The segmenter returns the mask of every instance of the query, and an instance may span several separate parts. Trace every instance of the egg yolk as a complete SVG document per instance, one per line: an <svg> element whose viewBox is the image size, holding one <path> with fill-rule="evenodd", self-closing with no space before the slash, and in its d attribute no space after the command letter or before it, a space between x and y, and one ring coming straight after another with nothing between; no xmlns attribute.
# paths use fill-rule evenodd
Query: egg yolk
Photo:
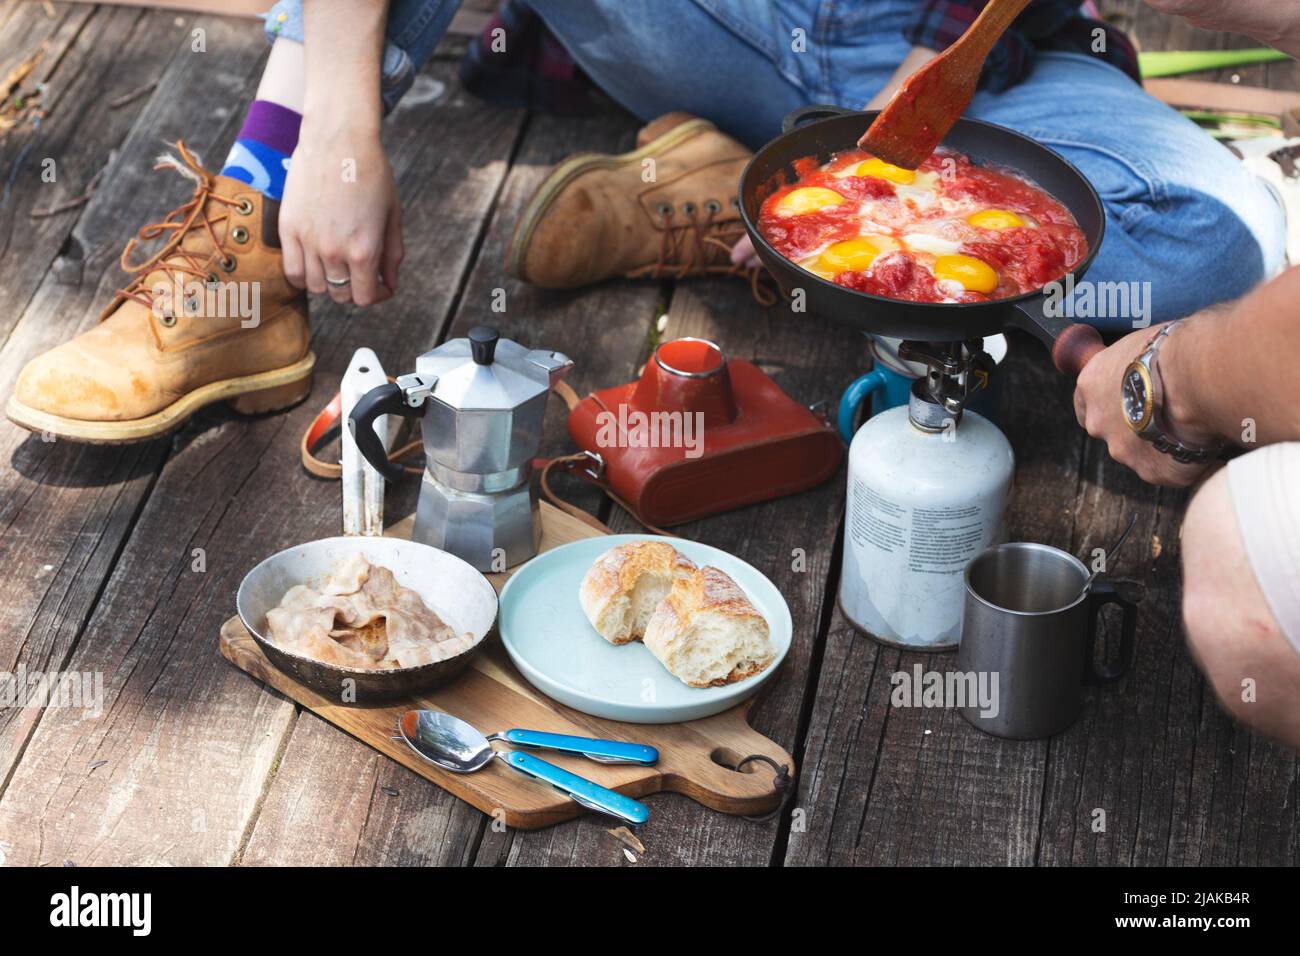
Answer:
<svg viewBox="0 0 1300 956"><path fill-rule="evenodd" d="M779 200L776 205L776 210L783 215L800 215L843 203L845 201L843 196L831 189L813 186L794 189Z"/></svg>
<svg viewBox="0 0 1300 956"><path fill-rule="evenodd" d="M860 177L875 177L899 184L912 184L916 178L916 172L893 165L874 157L860 163L856 168L854 174Z"/></svg>
<svg viewBox="0 0 1300 956"><path fill-rule="evenodd" d="M835 274L846 272L859 272L867 270L881 251L869 241L858 238L833 243L820 255L820 268Z"/></svg>
<svg viewBox="0 0 1300 956"><path fill-rule="evenodd" d="M994 291L998 284L998 276L994 269L982 261L968 256L958 255L936 257L933 272L936 279L954 281L961 285L968 291L987 293Z"/></svg>
<svg viewBox="0 0 1300 956"><path fill-rule="evenodd" d="M968 223L979 228L998 230L1024 226L1025 222L1019 215L1012 211L999 209L985 209L970 215L967 219Z"/></svg>
<svg viewBox="0 0 1300 956"><path fill-rule="evenodd" d="M872 234L863 236L862 238L876 248L880 253L884 253L899 250L901 246L900 242L892 236Z"/></svg>

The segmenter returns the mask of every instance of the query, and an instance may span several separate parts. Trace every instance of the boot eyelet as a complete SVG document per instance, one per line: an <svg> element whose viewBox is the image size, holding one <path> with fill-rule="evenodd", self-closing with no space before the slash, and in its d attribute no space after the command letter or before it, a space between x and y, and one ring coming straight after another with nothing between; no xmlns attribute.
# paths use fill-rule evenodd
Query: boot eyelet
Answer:
<svg viewBox="0 0 1300 956"><path fill-rule="evenodd" d="M733 196L730 200L730 205L735 209L740 210L740 202L739 197Z"/></svg>
<svg viewBox="0 0 1300 956"><path fill-rule="evenodd" d="M234 256L223 256L220 261L220 265L223 270L228 273L232 273L236 269L237 262Z"/></svg>
<svg viewBox="0 0 1300 956"><path fill-rule="evenodd" d="M704 204L706 211L712 214L719 214L722 210L722 205L716 199L709 199Z"/></svg>
<svg viewBox="0 0 1300 956"><path fill-rule="evenodd" d="M184 305L187 315L193 316L198 314L202 304L198 297L184 300Z"/></svg>
<svg viewBox="0 0 1300 956"><path fill-rule="evenodd" d="M665 202L661 202L656 206L656 211L665 218L670 217L673 213L673 207L671 203Z"/></svg>
<svg viewBox="0 0 1300 956"><path fill-rule="evenodd" d="M215 286L220 284L220 279L215 273L211 272L207 274L205 282L207 286Z"/></svg>
<svg viewBox="0 0 1300 956"><path fill-rule="evenodd" d="M251 215L254 210L254 206L253 201L247 198L244 198L240 200L237 210L241 215Z"/></svg>
<svg viewBox="0 0 1300 956"><path fill-rule="evenodd" d="M175 326L177 321L176 317L173 315L168 313L164 313L158 317L160 323L165 327L171 328Z"/></svg>
<svg viewBox="0 0 1300 956"><path fill-rule="evenodd" d="M247 243L250 236L248 229L242 226L237 226L231 230L231 237L234 242L241 244Z"/></svg>
<svg viewBox="0 0 1300 956"><path fill-rule="evenodd" d="M682 209L683 213L689 216L694 214L697 208L695 203L689 201L683 204Z"/></svg>

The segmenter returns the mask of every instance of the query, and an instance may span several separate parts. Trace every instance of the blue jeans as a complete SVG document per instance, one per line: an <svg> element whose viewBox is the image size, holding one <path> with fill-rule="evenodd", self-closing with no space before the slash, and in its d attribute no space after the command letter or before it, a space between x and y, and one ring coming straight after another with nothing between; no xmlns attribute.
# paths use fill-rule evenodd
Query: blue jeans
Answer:
<svg viewBox="0 0 1300 956"><path fill-rule="evenodd" d="M446 31L459 4L459 0L391 0L386 28L386 41L382 64L381 93L386 112L391 111L400 99L412 87L416 75L427 60ZM263 17L268 40L272 42L281 37L303 43L303 0L278 0Z"/></svg>
<svg viewBox="0 0 1300 956"><path fill-rule="evenodd" d="M1023 132L1066 156L1092 183L1106 204L1106 236L1087 278L1100 282L1150 282L1151 321L1166 321L1240 295L1281 267L1284 251L1284 221L1280 203L1264 183L1192 122L1148 95L1118 69L1082 54L1042 53L1027 81L1000 94L979 93L967 114ZM820 101L858 108L882 88L910 48L901 33L916 0L552 0L528 1L600 88L644 120L678 109L707 119L753 148L777 135L782 117L796 107ZM389 52L385 57L385 97L394 103L449 23L457 0L393 0L388 21ZM300 23L300 0L283 0L268 17L283 10ZM1094 321L1103 328L1130 329L1129 317Z"/></svg>

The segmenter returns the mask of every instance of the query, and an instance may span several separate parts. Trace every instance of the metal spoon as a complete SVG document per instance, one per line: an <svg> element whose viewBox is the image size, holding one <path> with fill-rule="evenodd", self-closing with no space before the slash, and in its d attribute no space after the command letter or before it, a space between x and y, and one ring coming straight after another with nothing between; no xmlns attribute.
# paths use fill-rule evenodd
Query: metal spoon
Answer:
<svg viewBox="0 0 1300 956"><path fill-rule="evenodd" d="M1137 521L1137 515L1135 514L1124 531L1111 549L1104 554L1104 564L1108 566L1111 560L1117 555ZM1085 594L1089 592L1095 580L1106 568L1092 571L1080 591Z"/></svg>
<svg viewBox="0 0 1300 956"><path fill-rule="evenodd" d="M549 784L583 806L635 825L644 824L648 818L648 808L639 802L526 753L494 750L486 736L464 721L451 715L431 710L411 710L402 714L397 721L400 736L419 756L441 768L457 773L470 773L480 770L496 756L513 769Z"/></svg>

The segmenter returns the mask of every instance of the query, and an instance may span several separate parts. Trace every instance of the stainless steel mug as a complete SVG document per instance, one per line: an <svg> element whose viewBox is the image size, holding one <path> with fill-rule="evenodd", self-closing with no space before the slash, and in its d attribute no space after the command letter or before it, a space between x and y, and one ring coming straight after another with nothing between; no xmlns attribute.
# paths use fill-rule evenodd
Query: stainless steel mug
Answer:
<svg viewBox="0 0 1300 956"><path fill-rule="evenodd" d="M1037 543L1006 543L982 551L966 566L964 613L958 655L958 670L967 674L989 674L989 681L997 680L997 708L992 714L975 704L961 708L965 720L989 734L1017 739L1050 737L1072 725L1082 709L1084 685L1111 682L1126 673L1133 661L1137 603L1100 576L1086 594L1083 589L1090 572L1080 560L1065 551ZM1111 603L1122 606L1122 633L1117 661L1099 666L1095 661L1099 611Z"/></svg>

